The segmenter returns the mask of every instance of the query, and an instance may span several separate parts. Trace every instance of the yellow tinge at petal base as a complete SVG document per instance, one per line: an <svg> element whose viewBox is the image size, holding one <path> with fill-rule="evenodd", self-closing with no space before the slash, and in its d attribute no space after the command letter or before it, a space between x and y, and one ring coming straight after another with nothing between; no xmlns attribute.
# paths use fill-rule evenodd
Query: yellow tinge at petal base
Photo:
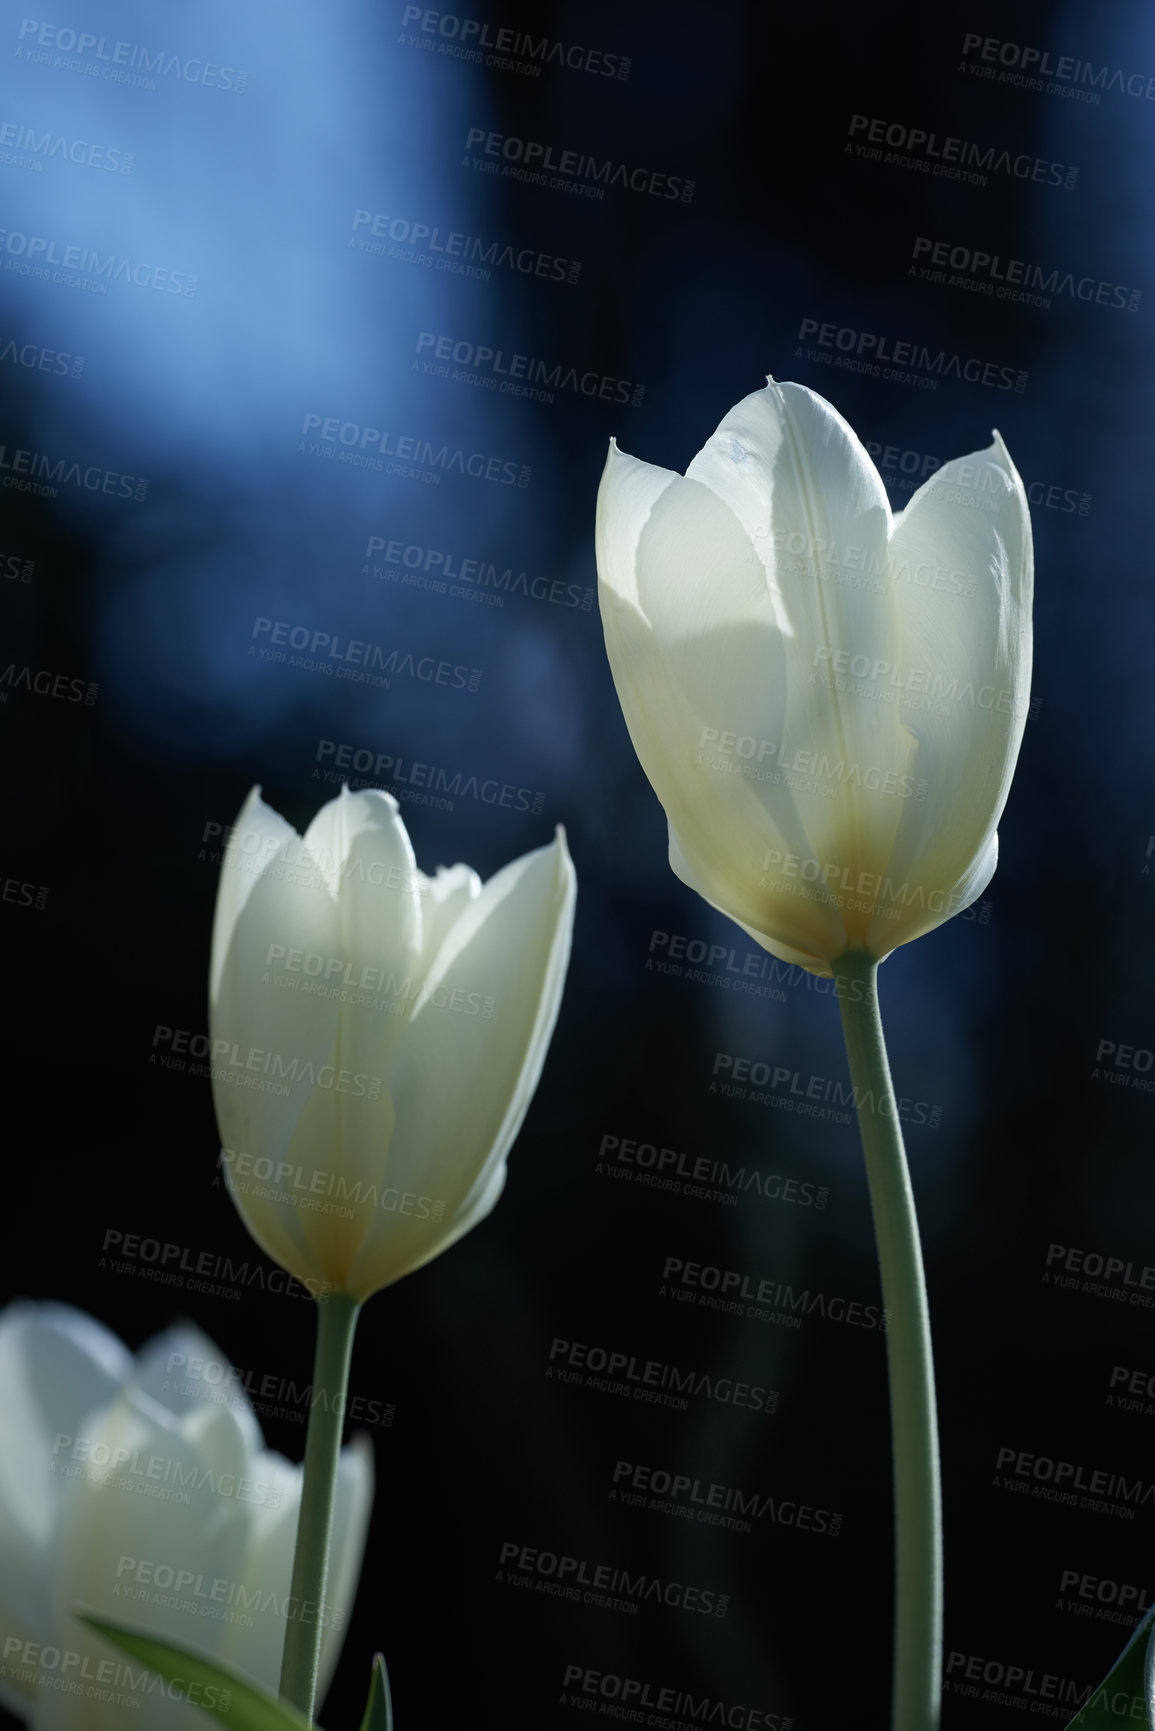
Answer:
<svg viewBox="0 0 1155 1731"><path fill-rule="evenodd" d="M1004 808L1025 724L1031 676L1032 540L1026 492L999 435L988 450L945 465L892 517L881 479L855 433L828 403L804 387L770 382L732 409L683 477L610 449L598 496L597 547L600 604L611 670L635 751L669 819L671 866L682 879L779 957L823 975L847 948L864 949L877 960L971 904L990 881L997 858L997 824Z"/></svg>
<svg viewBox="0 0 1155 1731"><path fill-rule="evenodd" d="M577 881L560 826L553 842L512 862L485 884L463 864L427 876L417 868L396 800L384 792L343 790L299 836L252 792L236 823L222 867L209 976L214 1095L229 1191L257 1243L317 1295L339 1290L360 1301L439 1254L491 1210L501 1192L508 1153L533 1095L558 1013L571 944Z"/></svg>

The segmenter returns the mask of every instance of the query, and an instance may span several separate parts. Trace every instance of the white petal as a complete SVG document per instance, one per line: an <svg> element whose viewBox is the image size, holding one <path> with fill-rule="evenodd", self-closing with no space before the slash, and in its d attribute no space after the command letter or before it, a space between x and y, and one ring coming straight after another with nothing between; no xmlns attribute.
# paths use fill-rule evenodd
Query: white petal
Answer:
<svg viewBox="0 0 1155 1731"><path fill-rule="evenodd" d="M248 1550L239 1574L235 1613L226 1622L219 1654L221 1662L236 1667L254 1681L277 1693L289 1612L294 1609L290 1591L300 1507L302 1469L269 1452L258 1462L259 1479L275 1487L277 1497L254 1508ZM325 1601L318 1696L318 1707L334 1670L351 1615L373 1496L373 1450L361 1435L340 1454L331 1533L329 1574Z"/></svg>
<svg viewBox="0 0 1155 1731"><path fill-rule="evenodd" d="M419 1005L391 1066L388 1084L397 1112L382 1198L371 1232L355 1261L349 1291L360 1298L427 1261L464 1229L459 1222L496 1201L494 1170L501 1166L522 1122L538 1080L559 1008L571 941L576 879L560 827L553 843L508 864L465 906L433 961Z"/></svg>
<svg viewBox="0 0 1155 1731"><path fill-rule="evenodd" d="M244 1386L223 1351L205 1334L189 1322L179 1323L149 1340L137 1355L134 1379L137 1389L179 1419L199 1407L228 1406L247 1454L253 1456L264 1447L261 1431Z"/></svg>
<svg viewBox="0 0 1155 1731"><path fill-rule="evenodd" d="M460 916L469 902L480 894L482 885L477 873L462 863L449 868L439 867L433 878L425 878L426 891L422 898L423 931L422 946L422 976L428 970L448 931Z"/></svg>
<svg viewBox="0 0 1155 1731"><path fill-rule="evenodd" d="M210 976L210 1000L216 998L224 965L235 928L258 877L275 855L291 857L300 846L300 838L292 826L263 802L259 786L253 786L229 835L218 886L211 945Z"/></svg>
<svg viewBox="0 0 1155 1731"><path fill-rule="evenodd" d="M273 826L270 839L274 850L262 856L262 870L247 883L239 912L224 869L213 941L221 947L210 1013L214 1104L226 1155L226 1182L250 1233L268 1254L303 1281L316 1275L316 1258L303 1214L282 1186L261 1183L253 1177L255 1161L283 1162L314 1090L316 1072L339 1061L340 1004L338 994L313 991L326 968L343 969L341 924L337 902L318 867L293 831L284 836ZM236 830L251 820L252 795Z"/></svg>
<svg viewBox="0 0 1155 1731"><path fill-rule="evenodd" d="M74 1619L68 1607L74 1600L213 1657L219 1649L224 1625L199 1613L200 1604L239 1578L247 1546L253 1496L261 1494L243 1470L244 1454L237 1433L216 1417L194 1437L196 1414L176 1428L170 1416L148 1398L130 1391L84 1422L81 1459L73 1449L66 1465L79 1476L69 1478L53 1578L53 1641L88 1658L91 1667L115 1657L118 1669L114 1692L141 1698L127 1674L142 1674ZM34 1718L38 1731L119 1731L129 1720L151 1731L192 1731L203 1718L198 1709L165 1698L150 1680L137 1708L45 1687Z"/></svg>
<svg viewBox="0 0 1155 1731"><path fill-rule="evenodd" d="M131 1356L116 1337L85 1313L63 1304L27 1302L10 1305L0 1316L0 1554L0 1633L45 1641L50 1617L49 1571L67 1484L60 1469L88 1414L113 1398L134 1365Z"/></svg>
<svg viewBox="0 0 1155 1731"><path fill-rule="evenodd" d="M905 724L918 743L909 765L917 796L904 799L888 872L888 896L899 919L876 918L869 939L876 955L937 926L980 894L994 868L995 829L1005 806L1025 726L1031 678L1033 561L1029 512L1023 486L998 436L989 450L946 464L914 496L894 537L891 558L902 611L901 696L916 699L903 707Z"/></svg>
<svg viewBox="0 0 1155 1731"><path fill-rule="evenodd" d="M827 899L766 892L767 857L808 857L814 850L806 826L811 819L827 821L813 794L791 789L779 759L786 748L785 721L795 645L782 635L764 567L733 511L702 483L674 478L659 487L646 479L646 466L612 451L599 493L598 532L599 591L608 657L634 748L675 832L693 884L707 900L741 922L820 955L845 947L842 923ZM637 522L636 497L648 492L653 502L634 551L636 602L621 594L621 582L606 578L624 562L617 525Z"/></svg>
<svg viewBox="0 0 1155 1731"><path fill-rule="evenodd" d="M335 1499L326 1603L328 1615L323 1628L318 1683L318 1707L322 1706L351 1620L369 1527L374 1493L374 1466L372 1446L363 1432L354 1436L349 1447L341 1452Z"/></svg>

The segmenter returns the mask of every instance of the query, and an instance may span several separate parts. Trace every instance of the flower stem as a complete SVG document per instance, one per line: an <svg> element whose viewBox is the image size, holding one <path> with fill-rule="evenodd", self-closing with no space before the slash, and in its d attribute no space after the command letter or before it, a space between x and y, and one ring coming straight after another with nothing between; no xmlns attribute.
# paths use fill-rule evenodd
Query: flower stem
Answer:
<svg viewBox="0 0 1155 1731"><path fill-rule="evenodd" d="M332 1516L353 1339L361 1305L344 1293L335 1293L317 1303L318 1326L299 1518L290 1592L299 1605L309 1601L316 1609L312 1618L296 1617L287 1620L279 1693L312 1723L317 1686Z"/></svg>
<svg viewBox="0 0 1155 1731"><path fill-rule="evenodd" d="M940 1723L942 1660L942 1554L940 1469L930 1322L916 1212L887 1058L877 996L877 961L863 950L849 950L833 962L835 977L847 982L839 996L843 1031L856 1100L881 1272L883 1302L886 1310L895 1510L895 1633L891 1731L936 1731Z"/></svg>

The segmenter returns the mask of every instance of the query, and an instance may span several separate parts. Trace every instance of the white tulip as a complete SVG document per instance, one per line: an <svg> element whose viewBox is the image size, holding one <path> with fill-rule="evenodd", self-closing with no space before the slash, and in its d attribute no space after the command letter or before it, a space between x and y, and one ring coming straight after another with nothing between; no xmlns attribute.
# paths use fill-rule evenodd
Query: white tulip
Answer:
<svg viewBox="0 0 1155 1731"><path fill-rule="evenodd" d="M252 1235L267 1254L316 1291L318 1282L360 1301L444 1251L492 1210L504 1185L507 1156L536 1088L560 1005L571 941L577 881L560 825L553 843L509 863L484 884L460 863L429 878L418 870L396 800L379 790L351 794L344 787L300 836L252 791L231 834L221 874L213 934L210 998L214 1096L229 1190Z"/></svg>
<svg viewBox="0 0 1155 1731"><path fill-rule="evenodd" d="M68 1610L72 1602L187 1647L238 1670L275 1695L288 1618L298 1614L289 1594L303 1470L267 1449L243 1387L211 1340L189 1324L176 1327L150 1341L135 1358L101 1323L67 1305L19 1302L0 1314L0 1702L38 1731L194 1731L208 1723L201 1709L169 1697L162 1680L89 1631ZM373 1496L372 1453L362 1437L341 1455L334 1512L332 1565L322 1644L323 1687L333 1674L353 1602Z"/></svg>
<svg viewBox="0 0 1155 1731"><path fill-rule="evenodd" d="M943 465L893 518L881 478L855 433L828 403L803 386L771 382L733 408L682 477L611 449L599 490L597 520L599 591L609 663L635 750L669 820L670 862L675 873L777 957L821 975L849 948L880 959L972 903L989 883L997 861L997 834L1025 726L1031 673L1032 538L1025 490L999 435L987 450Z"/></svg>

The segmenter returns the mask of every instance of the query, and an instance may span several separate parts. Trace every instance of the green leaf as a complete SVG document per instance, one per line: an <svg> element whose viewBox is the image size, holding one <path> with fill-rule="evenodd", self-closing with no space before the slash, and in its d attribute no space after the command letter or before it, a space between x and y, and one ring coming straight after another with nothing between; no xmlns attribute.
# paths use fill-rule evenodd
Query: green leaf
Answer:
<svg viewBox="0 0 1155 1731"><path fill-rule="evenodd" d="M374 1657L369 1695L360 1731L392 1731L393 1723L390 1688L383 1654L377 1653Z"/></svg>
<svg viewBox="0 0 1155 1731"><path fill-rule="evenodd" d="M183 1685L180 1695L212 1718L239 1731L310 1731L309 1722L291 1707L269 1695L233 1671L182 1646L98 1616L76 1604L72 1613L105 1639L142 1662L171 1683Z"/></svg>
<svg viewBox="0 0 1155 1731"><path fill-rule="evenodd" d="M1149 1731L1155 1731L1155 1642L1151 1638L1155 1609L1154 1604L1134 1631L1128 1643L1103 1682L1069 1724L1066 1731L1101 1731L1108 1725L1118 1726L1121 1717L1130 1718L1136 1700L1142 1701L1144 1709L1143 1723Z"/></svg>

